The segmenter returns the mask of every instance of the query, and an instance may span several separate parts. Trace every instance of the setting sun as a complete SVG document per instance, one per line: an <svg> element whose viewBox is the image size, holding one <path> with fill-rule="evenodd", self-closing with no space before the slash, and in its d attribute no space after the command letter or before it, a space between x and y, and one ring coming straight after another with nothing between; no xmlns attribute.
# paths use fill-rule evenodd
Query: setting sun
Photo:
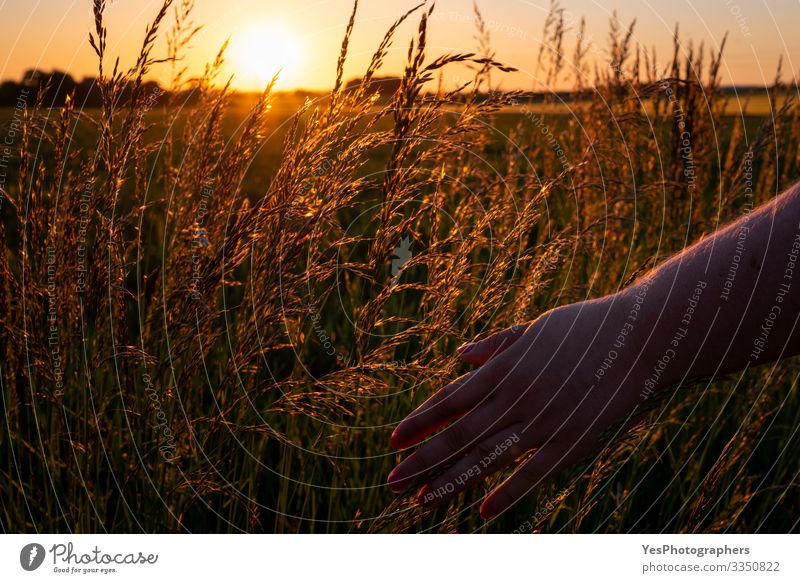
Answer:
<svg viewBox="0 0 800 583"><path fill-rule="evenodd" d="M261 90L280 70L277 86L286 86L296 74L301 56L300 46L296 37L285 28L273 25L266 25L250 28L233 37L231 50L234 69L234 84L243 89Z"/></svg>

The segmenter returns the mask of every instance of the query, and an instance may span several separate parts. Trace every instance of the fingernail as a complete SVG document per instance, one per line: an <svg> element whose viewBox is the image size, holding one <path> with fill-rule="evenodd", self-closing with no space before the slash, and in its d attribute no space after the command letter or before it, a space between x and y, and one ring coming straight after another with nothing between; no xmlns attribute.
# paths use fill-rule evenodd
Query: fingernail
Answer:
<svg viewBox="0 0 800 583"><path fill-rule="evenodd" d="M488 520L494 517L495 515L494 511L491 509L490 505L485 502L480 506L480 515L483 520Z"/></svg>
<svg viewBox="0 0 800 583"><path fill-rule="evenodd" d="M403 490L402 486L400 484L401 478L396 468L390 472L387 478L387 485L393 492L397 493Z"/></svg>
<svg viewBox="0 0 800 583"><path fill-rule="evenodd" d="M457 350L458 354L463 355L469 352L474 348L475 344L473 343L467 343L457 348Z"/></svg>
<svg viewBox="0 0 800 583"><path fill-rule="evenodd" d="M395 429L392 433L390 437L390 446L394 449L399 449L400 440L399 439L399 435L397 429Z"/></svg>

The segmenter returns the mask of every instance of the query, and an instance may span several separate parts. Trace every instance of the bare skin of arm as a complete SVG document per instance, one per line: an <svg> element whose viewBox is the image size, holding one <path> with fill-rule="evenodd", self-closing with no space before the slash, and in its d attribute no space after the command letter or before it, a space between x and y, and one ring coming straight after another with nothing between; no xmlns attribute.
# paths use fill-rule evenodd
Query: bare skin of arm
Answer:
<svg viewBox="0 0 800 583"><path fill-rule="evenodd" d="M441 389L400 423L391 436L392 448L407 449L436 434L396 467L387 478L390 489L399 492L419 483L421 505L440 505L504 467L519 463L516 472L485 498L480 513L486 520L500 514L557 472L607 445L607 430L631 416L659 392L670 390L693 379L715 377L800 353L800 334L797 323L800 312L800 186L796 185L778 197L675 256L626 289L601 298L559 307L528 323L507 329L459 349L459 357L478 368Z"/></svg>

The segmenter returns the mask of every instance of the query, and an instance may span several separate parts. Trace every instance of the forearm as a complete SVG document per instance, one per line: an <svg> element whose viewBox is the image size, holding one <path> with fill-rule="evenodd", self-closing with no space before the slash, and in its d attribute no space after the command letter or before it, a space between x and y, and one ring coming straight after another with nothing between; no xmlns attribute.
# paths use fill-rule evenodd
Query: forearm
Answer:
<svg viewBox="0 0 800 583"><path fill-rule="evenodd" d="M650 386L656 389L687 379L710 377L800 353L800 335L796 327L800 306L800 188L794 186L779 197L673 257L620 295L625 305L644 294L636 337L639 349L637 365L652 370Z"/></svg>

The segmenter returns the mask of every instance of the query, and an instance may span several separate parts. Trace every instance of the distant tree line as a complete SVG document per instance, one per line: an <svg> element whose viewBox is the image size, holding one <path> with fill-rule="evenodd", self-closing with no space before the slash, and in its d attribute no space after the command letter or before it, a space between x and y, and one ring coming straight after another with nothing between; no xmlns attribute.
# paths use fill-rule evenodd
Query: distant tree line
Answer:
<svg viewBox="0 0 800 583"><path fill-rule="evenodd" d="M21 96L28 102L32 102L41 91L42 103L47 107L62 107L68 95L72 96L75 106L79 108L100 106L101 100L96 77L84 77L82 81L77 81L68 73L56 70L48 72L37 69L28 69L23 75L21 81L7 80L0 83L0 107L16 107ZM569 102L574 100L592 98L590 89L581 94L570 91L548 92L519 92L516 99L520 103L538 103L554 97L561 102ZM370 80L369 90L379 92L381 100L388 100L401 86L401 79L397 77L377 77ZM151 95L151 105L160 105L168 99L170 92L164 90L156 81L150 80L143 83L145 94ZM750 86L722 87L723 93L752 95L766 92L766 87ZM354 91L361 83L361 78L354 78L345 83L345 91ZM295 93L308 95L316 93L297 89ZM190 94L185 95L186 101L192 101L194 96ZM121 97L124 102L127 96L124 90ZM478 94L478 100L484 98L485 94ZM324 93L315 94L321 97Z"/></svg>
<svg viewBox="0 0 800 583"><path fill-rule="evenodd" d="M43 104L48 107L62 107L69 94L77 107L98 107L101 103L101 99L96 78L92 77L86 77L80 81L76 81L70 74L60 71L45 72L37 69L31 69L24 72L21 81L7 80L0 83L0 107L14 107L21 95L27 94L29 100L33 100L37 94L41 96ZM169 95L154 81L145 81L143 85L146 93L152 93L155 97L156 103L160 103ZM121 98L125 98L124 90Z"/></svg>

